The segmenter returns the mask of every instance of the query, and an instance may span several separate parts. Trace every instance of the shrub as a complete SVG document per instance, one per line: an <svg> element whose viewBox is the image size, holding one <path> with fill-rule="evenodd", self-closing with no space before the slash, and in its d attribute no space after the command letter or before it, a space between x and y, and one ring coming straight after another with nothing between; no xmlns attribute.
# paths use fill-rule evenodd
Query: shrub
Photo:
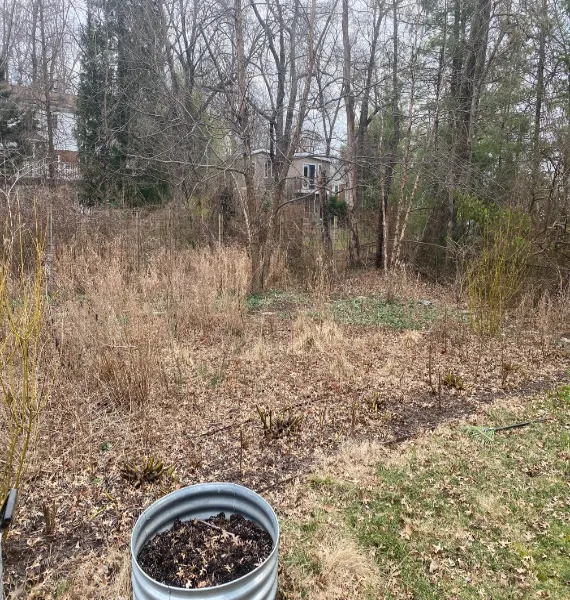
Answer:
<svg viewBox="0 0 570 600"><path fill-rule="evenodd" d="M470 267L468 274L468 287L472 326L477 332L496 335L501 329L506 311L510 308L518 295L524 288L526 277L526 263L529 253L529 244L526 238L528 229L527 218L523 215L510 211L505 211L490 219L485 227L483 234L481 251Z"/></svg>
<svg viewBox="0 0 570 600"><path fill-rule="evenodd" d="M42 410L49 396L53 379L43 369L46 355L42 351L46 307L43 287L44 283L43 270L44 240L37 221L31 230L26 229L18 212L11 231L6 231L4 249L0 269L0 384L2 416L0 430L5 440L0 438L0 447L4 453L3 468L0 478L0 504L11 487L20 487L28 454L34 442ZM30 238L34 240L33 264L28 272L24 255ZM14 263L18 265L17 271L13 270Z"/></svg>

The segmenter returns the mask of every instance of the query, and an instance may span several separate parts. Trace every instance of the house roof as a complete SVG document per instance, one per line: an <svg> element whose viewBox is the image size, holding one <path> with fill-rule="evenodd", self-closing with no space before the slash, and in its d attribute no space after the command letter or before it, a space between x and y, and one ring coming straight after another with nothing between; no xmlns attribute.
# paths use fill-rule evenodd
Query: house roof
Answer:
<svg viewBox="0 0 570 600"><path fill-rule="evenodd" d="M324 162L333 163L333 159L332 158L315 153L304 152L294 153L294 158L311 158Z"/></svg>
<svg viewBox="0 0 570 600"><path fill-rule="evenodd" d="M41 106L43 102L43 92L38 88L32 86L14 85L7 86L13 95L14 100L32 106ZM57 111L66 111L74 113L76 109L76 96L72 94L60 92L55 90L50 93L50 98L52 106L52 110Z"/></svg>
<svg viewBox="0 0 570 600"><path fill-rule="evenodd" d="M294 154L294 158L312 158L319 161L323 162L327 162L332 164L335 161L331 158L317 153L302 152L298 152ZM252 155L260 155L262 154L270 156L270 150L263 148L252 151Z"/></svg>

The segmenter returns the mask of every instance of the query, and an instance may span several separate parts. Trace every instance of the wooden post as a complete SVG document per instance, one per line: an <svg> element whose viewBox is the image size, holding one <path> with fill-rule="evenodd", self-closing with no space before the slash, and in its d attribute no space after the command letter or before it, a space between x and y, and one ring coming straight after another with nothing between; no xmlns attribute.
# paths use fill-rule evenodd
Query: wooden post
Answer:
<svg viewBox="0 0 570 600"><path fill-rule="evenodd" d="M50 285L49 284L51 277L52 268L53 260L53 206L50 200L48 208L48 245L46 261L46 284ZM47 291L47 285L46 288Z"/></svg>
<svg viewBox="0 0 570 600"><path fill-rule="evenodd" d="M136 245L136 253L137 271L141 270L140 269L141 250L140 227L140 211L137 210L135 213Z"/></svg>
<svg viewBox="0 0 570 600"><path fill-rule="evenodd" d="M333 218L333 253L336 248L337 234L338 220L337 222L338 217L335 215Z"/></svg>
<svg viewBox="0 0 570 600"><path fill-rule="evenodd" d="M218 232L218 240L219 248L221 249L223 242L223 217L222 213L219 213L218 218L219 231Z"/></svg>

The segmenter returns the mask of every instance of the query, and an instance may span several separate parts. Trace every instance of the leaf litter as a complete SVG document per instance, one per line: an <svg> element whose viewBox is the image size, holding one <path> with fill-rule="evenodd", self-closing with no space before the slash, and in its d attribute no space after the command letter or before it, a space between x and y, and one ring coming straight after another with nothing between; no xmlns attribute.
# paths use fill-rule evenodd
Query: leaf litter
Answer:
<svg viewBox="0 0 570 600"><path fill-rule="evenodd" d="M466 417L499 398L514 395L524 398L564 380L568 363L567 354L554 346L542 352L536 331L483 342L463 325L449 318L432 331L402 332L392 328L340 324L320 351L321 338L300 348L291 343L298 311L277 318L254 312L246 315L243 335L234 337L216 331L186 331L182 337L170 338L162 316L144 320L147 308L138 306L129 319L143 322L160 355L161 375L151 381L150 400L143 409L114 407L102 401L88 380L60 376L56 385L57 409L48 409L29 468L25 490L5 551L5 591L9 594L24 583L28 598L50 598L61 581L71 579L78 568L93 560L93 570L101 568L101 559L117 548L128 557L128 541L136 518L149 504L178 487L214 480L236 482L265 494L278 511L298 494L298 480L314 470L317 455L331 455L345 441L391 444L435 428L442 421ZM131 463L133 457L152 457L176 468L174 475L136 485L124 476L126 456ZM299 426L279 436L266 436L257 408L298 419ZM344 283L337 293L345 297L379 292L382 280L368 273ZM41 505L56 501L54 536L45 536ZM438 374L454 373L465 381L464 390L437 388ZM82 582L80 598L109 598L104 594ZM501 375L501 362L517 365L504 386ZM432 293L440 306L453 305L453 301ZM101 573L101 581L113 580L114 569ZM313 338L325 333L323 326L309 329ZM205 372L218 374L215 382Z"/></svg>

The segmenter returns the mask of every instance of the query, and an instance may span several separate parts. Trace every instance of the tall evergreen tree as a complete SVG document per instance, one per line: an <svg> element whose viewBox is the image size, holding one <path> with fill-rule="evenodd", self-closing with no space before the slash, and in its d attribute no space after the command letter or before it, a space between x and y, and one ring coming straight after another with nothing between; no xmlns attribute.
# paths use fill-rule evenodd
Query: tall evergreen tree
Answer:
<svg viewBox="0 0 570 600"><path fill-rule="evenodd" d="M115 137L111 125L112 115L116 105L115 84L115 67L113 63L114 29L112 19L112 13L104 2L102 11L93 4L88 5L87 20L81 36L82 49L81 66L77 105L77 133L79 154L82 173L82 194L84 203L91 204L110 201L116 193L118 176L117 161L113 159L113 148Z"/></svg>
<svg viewBox="0 0 570 600"><path fill-rule="evenodd" d="M161 202L169 193L169 172L156 158L159 154L167 115L167 108L164 102L164 79L166 75L166 61L164 49L164 40L159 33L160 7L156 0L125 0L120 3L117 18L117 110L115 116L115 128L117 132L117 156L122 175L124 199L131 205Z"/></svg>
<svg viewBox="0 0 570 600"><path fill-rule="evenodd" d="M11 90L7 82L5 65L0 66L0 169L5 172L11 172L21 161L26 151L25 144L25 133L26 129L25 116L23 109L15 101Z"/></svg>
<svg viewBox="0 0 570 600"><path fill-rule="evenodd" d="M134 205L159 202L168 192L168 173L155 158L164 125L161 121L161 76L164 72L162 46L155 31L158 6L154 0L136 1L91 0L86 24L82 36L82 54L77 116L79 149L83 179L83 198L86 203L119 202Z"/></svg>

